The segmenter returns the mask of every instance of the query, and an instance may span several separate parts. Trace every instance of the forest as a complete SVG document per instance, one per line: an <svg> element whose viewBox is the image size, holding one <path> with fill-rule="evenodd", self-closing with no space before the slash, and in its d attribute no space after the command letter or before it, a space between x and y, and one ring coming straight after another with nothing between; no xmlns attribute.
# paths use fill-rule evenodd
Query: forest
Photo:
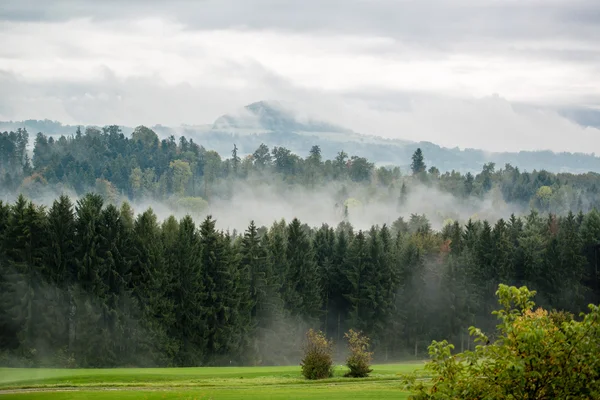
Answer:
<svg viewBox="0 0 600 400"><path fill-rule="evenodd" d="M586 212L600 205L600 174L593 172L582 174L560 173L556 174L545 171L521 171L518 166L486 164L478 174L441 171L427 161L426 156L420 149L416 149L410 170L401 171L399 167L377 167L366 158L340 151L334 159L323 160L319 146L313 146L305 159L283 147L269 147L263 143L252 153L242 157L233 143L231 154L225 157L183 136L178 139L173 136L160 140L155 132L143 126L136 127L130 137L126 137L117 125L87 129L83 133L80 128L70 136L61 136L58 140L39 132L30 143L29 133L23 129L0 133L0 191L8 198L9 194L22 193L32 200L43 201L48 197L53 199L64 193L76 197L93 191L114 202L148 199L167 201L190 213L206 209L209 204L232 198L242 184L280 193L295 188L314 191L320 188L337 187L336 200L341 204L349 195L366 204L380 198L401 208L411 190L421 186L434 188L459 200L493 198L516 207L525 215L532 207L544 214L548 212L564 215L569 211ZM444 218L458 219L457 215L448 215ZM29 153L28 144L34 150Z"/></svg>
<svg viewBox="0 0 600 400"><path fill-rule="evenodd" d="M595 209L586 214L544 217L533 211L524 219L514 217L491 224L486 221L450 224L434 232L423 215L362 232L344 221L337 226L309 227L297 220L275 222L269 229L251 224L241 236L217 230L214 219L207 217L197 225L191 217L159 221L150 208L135 217L127 202L119 208L90 193L73 204L67 196L59 197L48 210L22 198L0 207L0 265L1 269L0 336L3 364L55 365L87 367L176 365L283 364L296 362L303 331L308 327L319 327L339 343L346 329L362 329L372 338L376 359L386 361L424 351L431 339L452 338L459 349L469 347L467 328L474 324L492 329L494 321L490 313L498 283L523 284L538 291L538 305L577 313L599 298L596 246L600 239L600 215Z"/></svg>
<svg viewBox="0 0 600 400"><path fill-rule="evenodd" d="M341 152L336 159L323 161L316 146L305 160L283 148L262 147L243 159L234 150L227 160L186 138L161 140L151 131L140 126L128 139L115 126L99 131L76 132L74 136L56 140L37 134L31 160L27 153L28 134L25 130L0 135L0 166L7 193L24 193L13 199L0 201L0 364L11 366L107 367L128 366L278 365L298 363L302 337L308 328L318 328L343 347L343 333L350 329L362 330L371 338L375 359L380 362L424 356L431 340L450 339L459 351L473 346L467 331L472 324L493 331L495 320L490 314L496 302L497 284L524 285L537 292L536 302L545 308L577 313L600 300L597 251L600 240L600 213L596 210L598 174L551 174L543 171L523 172L509 165L497 171L492 163L476 176L427 168L422 151L415 151L411 171L375 167L368 160ZM244 231L221 229L213 216L160 216L151 208L134 210L131 203L140 197L173 201L203 201L202 206L221 201L243 181L268 182L277 188L303 187L307 192L320 186L344 183L350 193L360 187L368 196L387 195L400 211L417 185L447 192L464 201L497 193L509 204L518 203L530 211L497 219L446 220L439 228L434 228L428 215L411 213L405 218L397 211L392 223L360 228L352 226L347 203L336 224L308 224L296 217L285 220L274 214L271 224L255 224L248 213ZM48 202L49 188L61 192Z"/></svg>

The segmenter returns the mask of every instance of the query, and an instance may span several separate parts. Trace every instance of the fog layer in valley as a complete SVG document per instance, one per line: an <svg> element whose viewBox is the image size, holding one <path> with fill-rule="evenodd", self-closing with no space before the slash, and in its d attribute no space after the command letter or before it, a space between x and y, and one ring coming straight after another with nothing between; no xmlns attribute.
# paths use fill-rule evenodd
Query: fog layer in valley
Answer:
<svg viewBox="0 0 600 400"><path fill-rule="evenodd" d="M217 221L217 227L221 229L243 231L253 219L257 226L269 226L275 221L283 219L289 221L295 218L312 227L317 227L324 223L334 227L345 219L357 229L367 230L373 225L391 224L401 216L406 220L413 214L425 214L434 229L439 229L450 220L466 223L469 219L486 219L492 221L502 218L508 218L512 213L520 215L528 211L525 207L507 204L497 190L492 190L484 199L472 198L458 198L452 195L416 182L410 185L406 200L402 203L400 199L400 189L390 190L382 188L353 186L334 183L312 189L307 189L297 186L283 187L248 183L240 181L230 183L232 192L226 197L215 197L211 199L207 208L200 212L188 212L198 222L207 215L212 215ZM151 199L131 202L136 214L151 207L161 220L172 214L181 219L189 210L176 209L171 202L156 201Z"/></svg>

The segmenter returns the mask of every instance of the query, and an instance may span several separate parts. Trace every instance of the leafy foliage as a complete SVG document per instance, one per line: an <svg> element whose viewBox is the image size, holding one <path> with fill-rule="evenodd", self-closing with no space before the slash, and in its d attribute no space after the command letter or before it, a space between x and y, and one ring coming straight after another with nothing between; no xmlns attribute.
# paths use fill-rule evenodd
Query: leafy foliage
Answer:
<svg viewBox="0 0 600 400"><path fill-rule="evenodd" d="M306 339L303 350L304 354L301 364L302 373L305 378L312 380L329 378L333 376L333 350L332 342L327 339L322 331L316 331L311 328L306 334Z"/></svg>
<svg viewBox="0 0 600 400"><path fill-rule="evenodd" d="M500 285L497 294L501 308L493 312L499 318L498 335L493 341L478 328L472 327L470 331L479 344L474 351L467 351L458 355L451 354L454 346L445 341L440 342L434 341L428 349L432 359L426 367L434 374L432 387L418 385L416 399L552 399L559 398L596 399L600 394L600 307L589 305L589 313L581 315L581 321L574 320L566 313L551 313L541 308L534 309L534 303L530 300L536 293L523 287Z"/></svg>
<svg viewBox="0 0 600 400"><path fill-rule="evenodd" d="M350 329L344 336L348 343L348 347L350 354L346 360L346 364L350 371L344 375L346 376L360 378L367 377L372 370L370 367L373 353L369 351L369 338L361 332Z"/></svg>

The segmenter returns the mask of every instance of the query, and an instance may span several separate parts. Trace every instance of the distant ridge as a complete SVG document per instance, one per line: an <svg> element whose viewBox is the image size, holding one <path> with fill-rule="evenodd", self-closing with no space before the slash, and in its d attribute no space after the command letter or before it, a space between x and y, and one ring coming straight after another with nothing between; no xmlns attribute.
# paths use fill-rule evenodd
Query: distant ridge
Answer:
<svg viewBox="0 0 600 400"><path fill-rule="evenodd" d="M409 168L412 153L418 148L422 149L428 167L435 166L441 171L479 172L485 163L494 162L497 170L508 164L518 167L521 171L546 170L551 172L600 173L600 158L593 154L554 152L546 150L511 152L490 152L474 149L446 148L427 141L414 142L400 139L389 139L355 132L349 129L307 117L298 115L292 110L272 101L258 101L244 107L236 112L225 114L207 125L149 126L161 138L185 136L208 149L216 151L224 157L228 157L235 143L240 155L252 154L262 142L270 147L282 146L303 157L307 155L312 145L319 145L324 158L332 159L342 150L348 154L364 157L378 165L399 166L405 171ZM31 147L38 131L53 136L74 135L78 126L64 125L58 121L29 119L24 121L0 121L0 131L13 131L24 127L29 131ZM133 127L121 126L123 133L128 136L134 131Z"/></svg>
<svg viewBox="0 0 600 400"><path fill-rule="evenodd" d="M213 124L212 129L217 131L231 129L254 129L260 131L285 132L323 132L352 133L352 130L325 122L309 119L306 121L300 121L295 117L291 111L286 109L277 103L264 101L260 101L245 106L243 111L237 115L226 114L218 118Z"/></svg>

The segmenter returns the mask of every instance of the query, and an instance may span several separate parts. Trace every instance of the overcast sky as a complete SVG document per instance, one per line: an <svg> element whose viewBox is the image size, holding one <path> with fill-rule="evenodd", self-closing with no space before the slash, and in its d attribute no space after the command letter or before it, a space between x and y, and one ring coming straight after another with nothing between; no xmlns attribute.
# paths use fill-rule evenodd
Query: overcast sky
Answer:
<svg viewBox="0 0 600 400"><path fill-rule="evenodd" d="M449 147L469 147L495 150L545 149L600 153L600 131L561 117L558 110L600 108L600 0L314 0L292 1L258 0L142 0L2 0L0 8L0 120L49 119L82 124L168 125L212 123L218 116L258 100L277 100L291 103L298 112L318 117L364 133L414 140L425 140Z"/></svg>

